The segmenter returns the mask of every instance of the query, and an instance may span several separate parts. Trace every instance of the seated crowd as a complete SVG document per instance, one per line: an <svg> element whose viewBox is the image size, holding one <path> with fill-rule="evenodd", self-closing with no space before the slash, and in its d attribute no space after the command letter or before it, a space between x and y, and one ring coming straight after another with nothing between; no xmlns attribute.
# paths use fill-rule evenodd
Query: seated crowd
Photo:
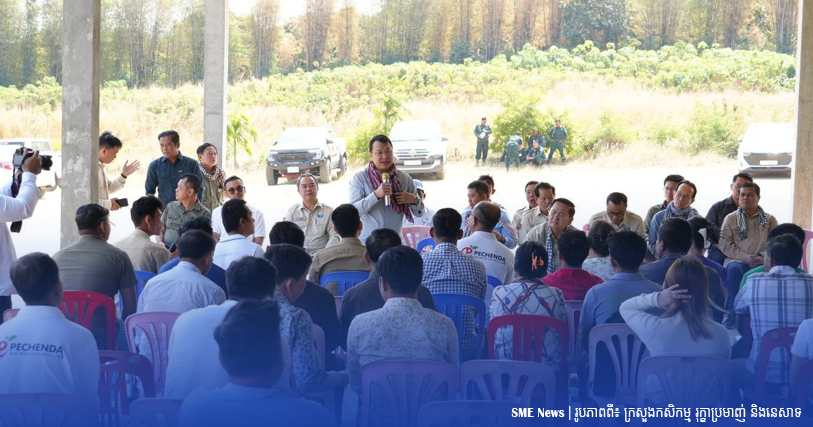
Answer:
<svg viewBox="0 0 813 427"><path fill-rule="evenodd" d="M760 188L746 173L734 176L731 194L702 218L693 206L698 187L680 175L669 175L664 182L665 201L650 208L646 220L627 210L627 196L616 191L606 196L606 211L594 214L582 232L573 226L577 205L546 182L529 182L524 189L528 204L511 219L503 206L493 201L494 181L487 175L467 185L469 205L461 212L446 207L419 221L428 212L409 175L395 173L393 183L350 190L361 198L335 208L319 203L317 178L305 173L296 182L302 200L270 229L268 250L260 249L266 234L262 213L243 199L246 190L240 177L222 178L228 200L211 213L198 199L201 178L190 173L181 177L170 204L150 194L135 201L130 212L136 231L114 246L108 243L111 228L107 209L97 204L81 206L75 216L80 239L52 256L34 252L17 259L11 267L11 281L26 305L0 328L0 393L59 392L85 395L98 405L99 350L109 350L108 328L115 327L115 349L128 351L123 321L135 313L178 312L168 343L164 398L183 399L181 425L261 425L273 418L280 425L331 425L342 422L341 405L346 385L361 396L365 366L395 358L443 362L455 369L464 361L487 358L518 360L515 326L501 327L490 341L476 319L485 316L485 324L503 316L528 315L573 322L566 305L577 301L581 314L568 339L578 345L575 363L582 406L595 407L587 395L613 394L615 380L607 351L590 356L590 333L601 324L625 323L653 356L731 358L733 399L763 376L769 390L779 392L813 356L813 277L801 269L805 232L794 224L780 224L759 205ZM68 320L61 312L64 291L88 291L121 301L114 326L107 321L105 309L97 310L88 329ZM799 328L791 354L771 353L766 370L758 369L761 338L774 328ZM568 355L559 332L545 331L538 360L561 378L569 378L560 368ZM400 235L404 217L430 225L431 248L420 253ZM478 301L463 308L460 320L448 318L435 298L449 293ZM388 425L387 397L374 391L368 409L371 425ZM339 280L323 283L325 274L358 270L368 278L345 290ZM371 167L395 172L394 167L374 164L387 155L387 141L377 137L370 143ZM647 380L646 399L660 406L668 403L659 381ZM146 333L136 335L137 352L154 360ZM603 369L594 383L587 384L592 359ZM139 290L136 270L157 274ZM751 335L733 346L728 327ZM333 415L314 401L334 401ZM324 346L318 353L313 334L323 335ZM380 179L372 170L359 179Z"/></svg>

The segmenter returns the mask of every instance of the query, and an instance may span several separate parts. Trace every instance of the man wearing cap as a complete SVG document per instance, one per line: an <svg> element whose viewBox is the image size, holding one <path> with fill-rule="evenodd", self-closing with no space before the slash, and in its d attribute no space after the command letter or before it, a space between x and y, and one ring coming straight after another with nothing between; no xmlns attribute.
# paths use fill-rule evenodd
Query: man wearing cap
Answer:
<svg viewBox="0 0 813 427"><path fill-rule="evenodd" d="M566 128L562 125L561 121L558 117L555 121L555 126L549 131L548 138L550 141L550 149L547 160L547 164L549 164L551 160L555 150L559 150L561 161L564 163L566 159L563 151L565 142L568 136Z"/></svg>
<svg viewBox="0 0 813 427"><path fill-rule="evenodd" d="M432 219L435 211L425 206L424 215L421 217L413 217L414 222L410 222L405 216L402 224L405 226L433 226ZM423 184L420 180L414 179L413 181L416 187L417 192L420 199L425 201L426 195Z"/></svg>
<svg viewBox="0 0 813 427"><path fill-rule="evenodd" d="M482 154L483 165L485 165L488 154L489 147L488 143L489 135L493 132L490 126L486 124L486 117L482 117L480 124L475 126L474 133L477 138L476 153L476 166L478 166Z"/></svg>
<svg viewBox="0 0 813 427"><path fill-rule="evenodd" d="M545 158L545 154L544 150L538 140L529 140L529 147L527 147L522 156L522 163L535 166L540 166L546 163Z"/></svg>
<svg viewBox="0 0 813 427"><path fill-rule="evenodd" d="M505 147L505 161L506 173L509 169L509 166L513 163L518 168L520 164L519 159L519 149L522 145L521 132L516 132L513 136L509 137Z"/></svg>

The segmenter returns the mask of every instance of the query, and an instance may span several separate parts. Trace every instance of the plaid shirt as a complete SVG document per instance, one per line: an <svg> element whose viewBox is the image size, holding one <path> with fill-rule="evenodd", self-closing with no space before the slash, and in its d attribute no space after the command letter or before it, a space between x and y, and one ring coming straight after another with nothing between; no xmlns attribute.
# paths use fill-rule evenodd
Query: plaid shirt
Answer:
<svg viewBox="0 0 813 427"><path fill-rule="evenodd" d="M440 243L433 251L422 254L423 262L423 284L433 295L442 293L447 294L457 294L469 296L484 300L487 287L487 276L485 266L479 260L462 254L453 243ZM476 312L469 306L465 306L464 311L463 354L464 361L473 359L476 355ZM486 312L480 315L486 316Z"/></svg>
<svg viewBox="0 0 813 427"><path fill-rule="evenodd" d="M735 312L739 314L751 313L751 327L753 331L753 346L746 364L750 372L755 373L759 350L759 344L763 335L771 329L786 327L798 327L803 320L813 317L813 276L802 273L796 273L792 267L784 266L774 266L770 272L754 274L749 278L736 297L735 302ZM783 383L788 381L790 358L785 352L773 352L770 357L765 380L775 383Z"/></svg>

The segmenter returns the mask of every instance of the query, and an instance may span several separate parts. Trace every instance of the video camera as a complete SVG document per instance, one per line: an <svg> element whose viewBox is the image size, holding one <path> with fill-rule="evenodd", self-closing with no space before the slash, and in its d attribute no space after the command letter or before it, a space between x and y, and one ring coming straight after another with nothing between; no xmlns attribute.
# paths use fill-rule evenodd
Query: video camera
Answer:
<svg viewBox="0 0 813 427"><path fill-rule="evenodd" d="M23 147L19 147L15 152L13 156L13 161L12 161L14 170L21 169L23 162L34 154L34 151ZM42 169L48 171L49 171L53 164L52 156L48 155L38 155L42 160Z"/></svg>

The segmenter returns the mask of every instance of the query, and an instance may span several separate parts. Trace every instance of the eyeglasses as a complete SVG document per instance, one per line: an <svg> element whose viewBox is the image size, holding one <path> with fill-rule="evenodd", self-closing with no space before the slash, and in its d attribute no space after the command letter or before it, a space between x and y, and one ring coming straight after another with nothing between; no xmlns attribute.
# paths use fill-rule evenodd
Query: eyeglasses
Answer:
<svg viewBox="0 0 813 427"><path fill-rule="evenodd" d="M372 153L375 157L379 157L390 156L394 153L393 152L392 150L387 150L389 151L376 151Z"/></svg>
<svg viewBox="0 0 813 427"><path fill-rule="evenodd" d="M675 199L684 200L691 200L691 195L682 193L681 192L677 192L674 197Z"/></svg>
<svg viewBox="0 0 813 427"><path fill-rule="evenodd" d="M612 212L614 211L607 210L606 213L609 216L607 217L616 218L623 218L625 215L626 211L616 212Z"/></svg>
<svg viewBox="0 0 813 427"><path fill-rule="evenodd" d="M241 193L245 191L245 187L241 185L238 185L238 186L230 188L226 190L229 194L232 194Z"/></svg>

